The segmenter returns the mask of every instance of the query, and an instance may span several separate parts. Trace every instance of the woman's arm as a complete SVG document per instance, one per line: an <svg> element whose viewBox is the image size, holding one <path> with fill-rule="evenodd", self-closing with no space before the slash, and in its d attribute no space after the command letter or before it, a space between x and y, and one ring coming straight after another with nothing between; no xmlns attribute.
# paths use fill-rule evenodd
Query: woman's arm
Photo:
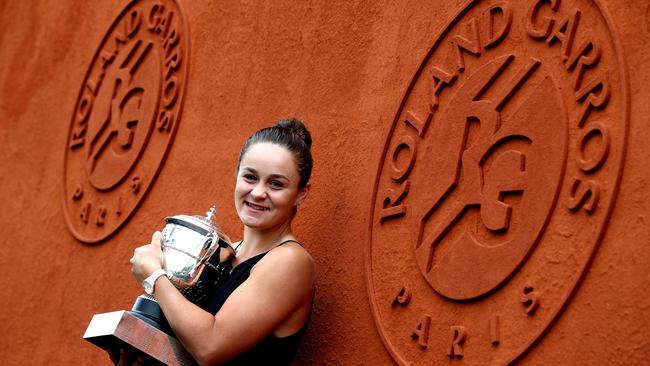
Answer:
<svg viewBox="0 0 650 366"><path fill-rule="evenodd" d="M254 268L249 278L232 293L218 313L214 316L185 299L165 276L161 277L156 281L154 294L174 332L186 348L200 364L213 364L223 362L249 349L282 326L297 313L308 314L314 287L314 264L308 253L297 244L288 244L271 250ZM160 249L160 236L155 234L151 244L137 249L132 261L134 276L140 281L154 271Z"/></svg>

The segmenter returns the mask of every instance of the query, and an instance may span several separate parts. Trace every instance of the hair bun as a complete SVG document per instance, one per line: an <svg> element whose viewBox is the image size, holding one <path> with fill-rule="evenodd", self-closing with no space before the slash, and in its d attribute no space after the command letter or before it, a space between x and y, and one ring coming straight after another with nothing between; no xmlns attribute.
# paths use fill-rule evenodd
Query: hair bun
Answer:
<svg viewBox="0 0 650 366"><path fill-rule="evenodd" d="M301 140L311 149L312 141L311 136L309 132L303 122L299 120L294 118L280 120L276 123L276 127L283 129L293 137Z"/></svg>

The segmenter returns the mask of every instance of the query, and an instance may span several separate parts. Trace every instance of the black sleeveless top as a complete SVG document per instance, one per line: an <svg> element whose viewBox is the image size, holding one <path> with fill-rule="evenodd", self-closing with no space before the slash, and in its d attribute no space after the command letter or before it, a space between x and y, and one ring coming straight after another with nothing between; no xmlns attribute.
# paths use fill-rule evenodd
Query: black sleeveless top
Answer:
<svg viewBox="0 0 650 366"><path fill-rule="evenodd" d="M306 323L300 330L293 334L282 338L277 338L272 333L251 349L229 361L223 364L228 366L241 365L289 365L295 355L305 333L309 321L309 317ZM247 259L236 266L226 278L223 283L219 288L212 296L205 299L197 305L214 315L219 311L227 299L241 284L247 280L253 267L269 252L267 251ZM289 242L298 242L294 240L287 240L277 245L279 246Z"/></svg>

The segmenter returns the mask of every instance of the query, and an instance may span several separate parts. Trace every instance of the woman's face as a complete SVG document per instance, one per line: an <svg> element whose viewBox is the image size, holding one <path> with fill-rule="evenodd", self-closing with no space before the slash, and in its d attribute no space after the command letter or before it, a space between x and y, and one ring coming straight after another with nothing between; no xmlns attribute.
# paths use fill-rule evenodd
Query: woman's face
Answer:
<svg viewBox="0 0 650 366"><path fill-rule="evenodd" d="M250 147L241 160L237 176L235 191L235 205L240 219L244 225L259 229L271 229L285 224L292 219L294 207L304 199L308 191L308 187L299 188L300 178L292 153L284 147L270 143L256 143Z"/></svg>

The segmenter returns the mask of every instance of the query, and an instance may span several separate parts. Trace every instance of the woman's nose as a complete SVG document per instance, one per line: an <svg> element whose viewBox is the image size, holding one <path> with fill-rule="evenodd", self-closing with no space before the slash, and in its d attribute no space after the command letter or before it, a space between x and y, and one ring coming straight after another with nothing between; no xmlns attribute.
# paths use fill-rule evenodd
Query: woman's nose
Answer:
<svg viewBox="0 0 650 366"><path fill-rule="evenodd" d="M251 190L251 195L253 198L260 199L264 198L264 197L266 193L265 187L261 184L258 184L254 186L252 192Z"/></svg>

